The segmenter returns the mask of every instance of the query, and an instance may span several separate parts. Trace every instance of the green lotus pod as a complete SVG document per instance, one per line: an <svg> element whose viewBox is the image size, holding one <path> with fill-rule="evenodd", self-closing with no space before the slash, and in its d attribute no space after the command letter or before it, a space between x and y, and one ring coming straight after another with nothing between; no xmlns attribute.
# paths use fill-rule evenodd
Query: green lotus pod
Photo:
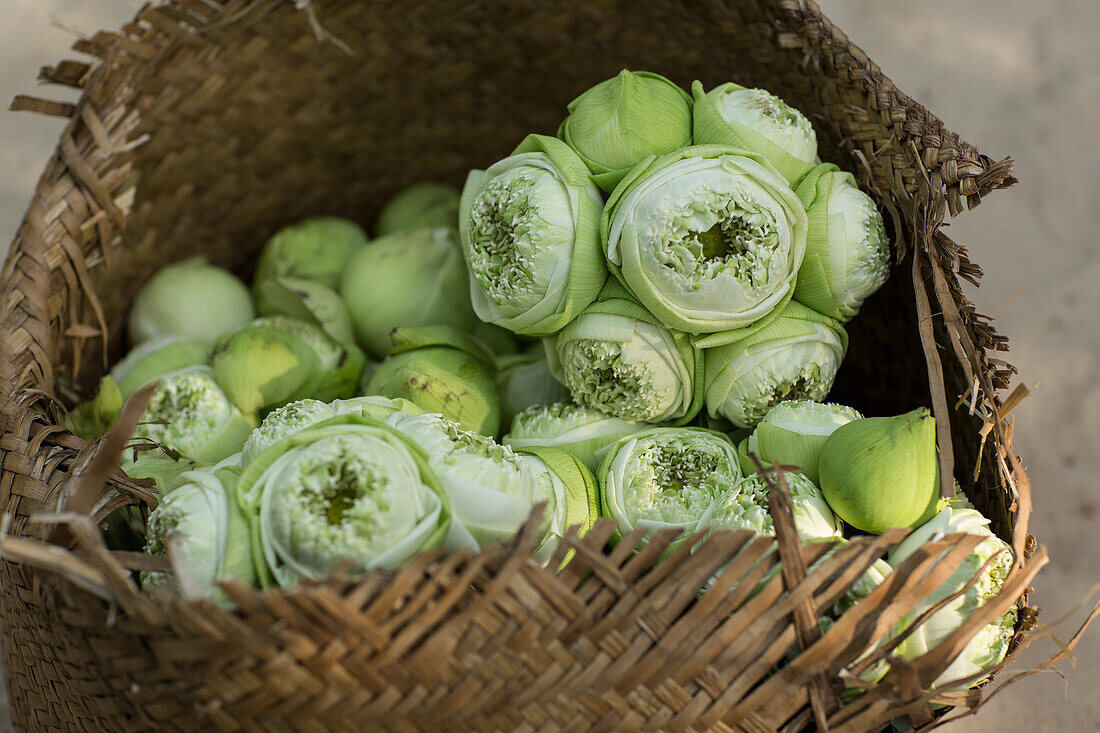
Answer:
<svg viewBox="0 0 1100 733"><path fill-rule="evenodd" d="M212 342L222 334L249 322L255 317L251 296L244 283L227 271L211 265L202 256L164 266L141 287L132 304L128 320L128 337L131 345L136 345L148 339L166 336L189 337Z"/></svg>
<svg viewBox="0 0 1100 733"><path fill-rule="evenodd" d="M108 375L101 379L95 396L91 399L79 404L70 411L66 424L69 430L83 438L89 440L108 431L114 423L122 409L124 401L117 382L112 376Z"/></svg>
<svg viewBox="0 0 1100 733"><path fill-rule="evenodd" d="M261 585L291 585L305 578L322 578L340 566L353 575L400 566L418 552L441 546L450 524L450 508L437 477L423 452L400 432L366 417L342 414L293 433L262 451L246 465L237 484L237 501L246 515L259 518L252 522L253 552Z"/></svg>
<svg viewBox="0 0 1100 733"><path fill-rule="evenodd" d="M497 385L501 402L501 425L510 425L516 414L532 406L548 404L568 400L570 396L569 390L552 375L547 358L545 348L540 344L520 354L511 354L499 357L496 361L496 371Z"/></svg>
<svg viewBox="0 0 1100 733"><path fill-rule="evenodd" d="M594 473L608 448L624 436L652 428L651 424L618 418L584 406L559 402L554 404L534 405L515 415L509 433L503 437L502 442L518 450L524 450L541 447L551 447L565 451L576 458L590 471Z"/></svg>
<svg viewBox="0 0 1100 733"><path fill-rule="evenodd" d="M211 367L193 366L161 376L154 392L134 434L135 438L152 441L193 460L200 465L212 465L239 451L255 425L254 418L241 412L219 386Z"/></svg>
<svg viewBox="0 0 1100 733"><path fill-rule="evenodd" d="M382 237L397 231L441 227L453 229L457 227L460 196L458 190L451 186L432 182L414 184L398 192L380 209L375 229L375 237Z"/></svg>
<svg viewBox="0 0 1100 733"><path fill-rule="evenodd" d="M818 461L821 448L828 436L840 426L863 417L858 411L844 405L819 403L807 400L791 400L782 402L768 410L764 417L747 440L746 452L752 452L768 464L775 463L795 467L815 484L819 482Z"/></svg>
<svg viewBox="0 0 1100 733"><path fill-rule="evenodd" d="M706 376L705 397L708 411L713 415L721 415L740 427L755 427L773 406L785 400L823 400L828 393L847 349L847 334L839 323L791 300L775 319L763 325L717 334L695 342L703 349Z"/></svg>
<svg viewBox="0 0 1100 733"><path fill-rule="evenodd" d="M597 186L609 193L633 167L650 155L660 156L691 144L692 130L691 98L684 90L663 76L650 72L632 72L624 69L617 75L594 86L568 104L569 116L562 122L557 136L569 145L587 165Z"/></svg>
<svg viewBox="0 0 1100 733"><path fill-rule="evenodd" d="M543 564L548 563L570 527L578 526L578 536L583 537L592 527L600 516L599 485L592 473L580 460L566 452L552 447L530 447L517 450L520 455L537 459L532 464L538 478L544 485L544 496L554 496L547 509L550 520L547 529L533 556Z"/></svg>
<svg viewBox="0 0 1100 733"><path fill-rule="evenodd" d="M628 294L616 280L608 280L598 299L559 333L544 340L551 373L567 387L576 403L628 420L657 423L684 424L691 420L702 407L703 359L687 334L669 329Z"/></svg>
<svg viewBox="0 0 1100 733"><path fill-rule="evenodd" d="M732 491L742 477L734 446L726 436L700 428L662 428L658 427L623 437L609 448L596 473L601 487L602 515L616 519L619 533L625 534L637 527L650 533L667 528L681 529L686 536L699 529L701 520L709 508Z"/></svg>
<svg viewBox="0 0 1100 733"><path fill-rule="evenodd" d="M261 253L252 282L259 315L274 315L284 312L274 307L261 289L270 278L287 278L312 281L333 290L338 289L343 274L351 258L368 244L368 238L360 227L347 219L326 216L309 218L279 230L265 245Z"/></svg>
<svg viewBox="0 0 1100 733"><path fill-rule="evenodd" d="M759 473L747 476L735 484L730 491L711 504L698 522L700 527L739 529L748 529L759 534L775 535L774 523L769 511L770 503L768 495L769 480ZM803 540L843 536L840 524L818 487L803 474L787 470L783 475L790 492L796 530Z"/></svg>
<svg viewBox="0 0 1100 733"><path fill-rule="evenodd" d="M744 148L765 157L789 183L794 184L809 171L817 158L817 138L812 126L802 113L786 104L783 100L763 89L749 89L733 83L724 83L705 94L701 82L697 81L691 86L694 98L693 121L693 140L696 145L709 144L731 145Z"/></svg>
<svg viewBox="0 0 1100 733"><path fill-rule="evenodd" d="M974 611L997 595L1011 570L1014 560L1011 548L988 529L989 520L973 509L948 507L915 529L889 556L889 563L896 568L923 544L956 533L974 534L985 538L964 560L939 589L923 600L904 617L901 623L902 631L911 626L920 615L941 601L961 590L973 580L978 579L959 596L934 613L916 628L895 650L895 656L911 661L932 649L960 627ZM988 669L1002 661L1013 637L1017 618L1016 606L1011 607L994 622L982 628L968 643L959 655L932 683L931 689L947 689L973 686L986 679L982 677L957 685L952 682ZM979 574L982 566L995 556L989 567Z"/></svg>
<svg viewBox="0 0 1100 733"><path fill-rule="evenodd" d="M213 353L213 367L219 383L237 406L243 411L252 413L276 407L298 399L313 398L324 401L354 395L366 357L354 343L337 343L314 324L285 316L262 317L218 340Z"/></svg>
<svg viewBox="0 0 1100 733"><path fill-rule="evenodd" d="M939 499L940 479L935 422L926 407L899 416L866 418L850 422L837 428L826 440L820 451L818 467L822 492L836 514L855 528L878 535L892 527L915 527L929 520L936 512Z"/></svg>
<svg viewBox="0 0 1100 733"><path fill-rule="evenodd" d="M798 274L794 297L800 302L822 313L846 322L856 315L864 300L884 285L889 272L889 246L882 217L871 198L857 188L854 177L831 163L814 167L799 183L796 193L807 209L808 225L806 253Z"/></svg>
<svg viewBox="0 0 1100 733"><path fill-rule="evenodd" d="M258 286L258 291L268 304L269 315L283 315L315 324L334 340L344 344L353 343L355 339L350 317L343 299L336 291L323 284L305 279L270 277Z"/></svg>
<svg viewBox="0 0 1100 733"><path fill-rule="evenodd" d="M248 523L235 499L236 483L240 468L231 464L220 464L210 469L183 472L176 480L172 489L150 515L146 551L152 554L166 554L169 537L175 537L179 560L186 566L200 593L221 605L228 606L232 603L216 585L217 581L232 577L252 586L256 581ZM143 588L161 587L173 589L178 587L176 577L162 573L146 572L141 575Z"/></svg>
<svg viewBox="0 0 1100 733"><path fill-rule="evenodd" d="M426 412L439 414L483 435L496 435L500 427L500 401L492 369L493 357L486 347L471 336L445 327L397 328L393 333L393 353L378 366L367 386L368 394L410 401Z"/></svg>
<svg viewBox="0 0 1100 733"><path fill-rule="evenodd" d="M668 327L691 333L710 333L744 327L767 318L793 294L795 277L804 257L807 227L806 211L784 179L760 156L738 148L710 145L688 147L638 165L625 177L609 198L601 220L601 237L610 270L640 302Z"/></svg>
<svg viewBox="0 0 1100 733"><path fill-rule="evenodd" d="M456 233L452 228L423 228L409 231L398 231L376 240L362 250L348 262L340 287L359 344L373 356L380 358L389 354L391 346L389 334L396 327L443 325L466 331L472 330L477 320L471 307L468 279Z"/></svg>
<svg viewBox="0 0 1100 733"><path fill-rule="evenodd" d="M462 547L478 549L490 544L510 540L527 520L535 504L545 500L549 503L542 524L543 535L548 532L556 509L552 486L546 481L541 481L531 459L518 455L510 448L497 444L492 438L464 428L458 423L436 414L412 415L396 412L386 420L386 424L398 430L420 447L428 458L428 463L438 476L452 510L452 524L444 546L452 549Z"/></svg>
<svg viewBox="0 0 1100 733"><path fill-rule="evenodd" d="M530 134L510 156L483 170L471 170L463 190L458 227L469 275L469 289L474 311L481 320L527 336L547 336L561 329L595 298L607 276L599 241L599 218L603 201L584 163L568 145L555 138Z"/></svg>

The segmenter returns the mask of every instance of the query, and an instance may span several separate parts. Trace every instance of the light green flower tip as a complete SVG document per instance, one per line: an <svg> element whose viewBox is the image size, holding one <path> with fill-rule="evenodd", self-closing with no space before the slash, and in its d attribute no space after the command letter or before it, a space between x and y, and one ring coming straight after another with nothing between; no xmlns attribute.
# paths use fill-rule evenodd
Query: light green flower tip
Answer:
<svg viewBox="0 0 1100 733"><path fill-rule="evenodd" d="M339 286L340 279L351 257L368 243L367 236L359 226L349 220L335 217L313 217L283 228L266 243L259 259L253 279L253 289L260 315L272 315L280 313L261 291L262 284L272 277L308 280L334 290Z"/></svg>
<svg viewBox="0 0 1100 733"><path fill-rule="evenodd" d="M343 300L336 291L321 283L298 278L270 277L257 289L267 301L272 315L284 315L318 325L330 338L340 343L349 344L354 343L354 335L349 313Z"/></svg>
<svg viewBox="0 0 1100 733"><path fill-rule="evenodd" d="M340 292L346 304L358 342L374 357L381 358L389 354L391 349L390 332L396 327L444 325L469 332L477 321L471 307L468 279L456 233L452 228L422 228L413 230L393 232L372 242L349 261L340 285Z"/></svg>
<svg viewBox="0 0 1100 733"><path fill-rule="evenodd" d="M682 529L686 535L695 531L708 508L731 491L742 477L734 446L726 436L702 428L655 428L626 436L610 447L596 473L602 489L603 515L616 519L621 534L639 528L652 532L665 528Z"/></svg>
<svg viewBox="0 0 1100 733"><path fill-rule="evenodd" d="M855 420L839 427L827 438L820 450L818 468L822 491L836 513L849 524L863 531L879 534L892 527L915 527L932 517L938 507L940 482L935 420L925 407L902 415Z"/></svg>
<svg viewBox="0 0 1100 733"><path fill-rule="evenodd" d="M696 343L705 347L706 403L711 415L721 415L740 427L755 427L773 406L785 400L822 400L828 394L847 348L847 335L837 322L791 300L777 317L763 326L731 331Z"/></svg>
<svg viewBox="0 0 1100 733"><path fill-rule="evenodd" d="M890 555L889 563L896 568L923 544L953 533L975 534L984 538L941 587L912 610L902 621L902 629L908 627L926 610L962 589L976 579L961 595L930 616L898 648L895 653L903 659L914 659L936 646L961 626L975 610L991 600L998 594L1009 574L1014 560L1010 547L988 529L988 520L974 509L947 508L913 531ZM1003 659L1013 635L1017 617L1015 606L978 633L951 664L932 684L933 688L948 689L950 682L988 669ZM990 558L994 558L988 568L979 575L981 568ZM967 686L977 684L980 680L967 682Z"/></svg>
<svg viewBox="0 0 1100 733"><path fill-rule="evenodd" d="M252 417L241 414L215 380L213 370L208 367L195 366L163 375L134 434L134 438L142 438L158 443L202 464L210 465L240 451L255 424Z"/></svg>
<svg viewBox="0 0 1100 733"><path fill-rule="evenodd" d="M410 186L398 192L383 206L378 215L375 236L380 237L397 231L441 227L453 229L457 227L460 193L453 186L432 182L426 182Z"/></svg>
<svg viewBox="0 0 1100 733"><path fill-rule="evenodd" d="M481 171L471 171L463 191L459 229L469 275L469 286L474 310L480 319L520 334L543 337L560 329L595 297L607 276L600 249L598 224L603 201L583 161L561 140L532 134L508 157Z"/></svg>
<svg viewBox="0 0 1100 733"><path fill-rule="evenodd" d="M763 155L789 183L795 183L813 166L817 157L817 138L812 126L804 115L773 94L763 89L749 89L733 83L719 85L708 93L704 93L702 84L697 80L692 86L694 101L694 127L693 140L696 145L710 144L733 145Z"/></svg>
<svg viewBox="0 0 1100 733"><path fill-rule="evenodd" d="M871 198L857 188L854 177L830 164L816 166L805 176L795 190L807 209L809 225L806 254L799 272L794 297L809 307L844 322L855 316L864 300L880 288L887 278L889 271L889 246L882 217Z"/></svg>
<svg viewBox="0 0 1100 733"><path fill-rule="evenodd" d="M562 450L552 447L537 446L522 449L518 451L529 464L543 488L543 495L554 499L549 500L545 511L549 519L540 543L533 554L539 562L547 563L552 557L558 545L570 527L577 526L579 536L583 537L599 518L600 504L598 483L592 473L577 458Z"/></svg>
<svg viewBox="0 0 1100 733"><path fill-rule="evenodd" d="M128 322L128 335L131 345L136 345L148 339L167 336L189 337L212 342L222 334L251 321L255 315L251 295L244 283L224 269L210 265L200 256L163 267L141 287L131 307Z"/></svg>
<svg viewBox="0 0 1100 733"><path fill-rule="evenodd" d="M575 150L591 171L596 184L609 194L629 170L650 155L662 155L691 144L692 126L691 101L686 92L665 77L649 72L632 72L624 69L619 74L592 87L569 104L569 115L561 124L558 136Z"/></svg>
<svg viewBox="0 0 1100 733"><path fill-rule="evenodd" d="M807 224L805 210L788 185L762 157L743 150L725 146L693 146L637 166L609 197L601 222L601 236L610 270L632 294L667 326L691 333L708 333L746 326L767 317L791 295L805 249Z"/></svg>
<svg viewBox="0 0 1100 733"><path fill-rule="evenodd" d="M769 511L770 503L768 496L769 483L767 478L759 474L753 474L738 482L728 493L712 504L699 523L700 527L739 529L748 529L760 534L775 535L774 522ZM840 523L829 507L819 489L803 474L796 472L784 472L784 477L791 494L796 530L803 540L842 536Z"/></svg>
<svg viewBox="0 0 1100 733"><path fill-rule="evenodd" d="M815 402L807 400L791 400L782 402L768 410L747 441L747 448L765 462L794 466L816 484L818 480L818 459L821 448L828 436L839 426L863 417L860 413L848 406Z"/></svg>
<svg viewBox="0 0 1100 733"><path fill-rule="evenodd" d="M647 423L623 419L580 405L559 402L551 404L535 405L515 415L509 432L501 441L517 449L540 447L553 447L563 450L577 458L590 471L595 472L608 447L624 436L654 427Z"/></svg>

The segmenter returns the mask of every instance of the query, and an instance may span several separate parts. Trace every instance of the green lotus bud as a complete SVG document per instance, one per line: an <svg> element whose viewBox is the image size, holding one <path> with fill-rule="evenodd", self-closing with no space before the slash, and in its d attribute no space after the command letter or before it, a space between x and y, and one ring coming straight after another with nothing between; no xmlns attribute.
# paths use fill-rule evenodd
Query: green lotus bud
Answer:
<svg viewBox="0 0 1100 733"><path fill-rule="evenodd" d="M685 535L695 532L707 510L731 492L742 476L734 447L726 436L702 428L654 428L624 437L610 447L597 471L602 493L602 515L616 519L622 535L638 527L652 533L665 528L682 529Z"/></svg>
<svg viewBox="0 0 1100 733"><path fill-rule="evenodd" d="M522 354L512 354L500 357L496 361L497 384L501 402L501 425L510 425L515 415L531 406L569 400L569 390L554 378L551 372L544 347L540 343Z"/></svg>
<svg viewBox="0 0 1100 733"><path fill-rule="evenodd" d="M760 534L775 535L774 523L769 511L770 503L768 495L769 483L767 478L758 473L746 477L734 485L731 491L710 505L699 521L699 527L738 529L748 529ZM842 536L840 524L826 502L819 489L803 474L796 472L784 472L784 477L791 495L796 530L803 540Z"/></svg>
<svg viewBox="0 0 1100 733"><path fill-rule="evenodd" d="M181 474L169 492L150 516L146 551L153 554L166 553L169 538L175 537L180 560L187 567L198 588L205 596L222 605L230 605L228 598L215 584L219 580L234 578L252 586L256 581L247 522L235 499L236 482L240 469L231 465L220 465L208 470L189 471ZM177 587L176 578L162 573L147 572L142 574L143 588L164 587L172 589Z"/></svg>
<svg viewBox="0 0 1100 733"><path fill-rule="evenodd" d="M838 322L791 300L775 319L763 325L717 334L696 342L704 351L706 381L705 390L707 408L712 415L722 415L740 427L753 427L761 421L768 410L781 401L797 399L817 401L826 398L847 348L847 334Z"/></svg>
<svg viewBox="0 0 1100 733"><path fill-rule="evenodd" d="M131 307L128 323L128 336L131 344L136 345L148 339L165 336L190 337L211 342L224 333L251 321L255 316L250 294L244 283L227 271L209 264L201 256L164 266L141 287Z"/></svg>
<svg viewBox="0 0 1100 733"><path fill-rule="evenodd" d="M545 500L550 503L543 517L543 534L548 532L555 509L551 484L540 482L532 460L518 455L506 446L499 445L491 438L463 428L459 423L434 414L412 415L398 412L387 418L386 423L403 433L423 450L431 467L438 476L452 510L452 524L444 546L449 548L468 547L476 549L510 539L527 520L535 504Z"/></svg>
<svg viewBox="0 0 1100 733"><path fill-rule="evenodd" d="M692 84L694 126L693 137L695 145L717 144L741 147L764 156L789 183L795 183L813 166L817 155L817 138L812 126L803 114L766 90L746 88L733 83L725 83L705 94L701 82L697 81Z"/></svg>
<svg viewBox="0 0 1100 733"><path fill-rule="evenodd" d="M241 450L255 423L251 417L241 414L215 380L214 371L208 367L197 366L162 375L134 434L134 438L151 440L203 465L212 465Z"/></svg>
<svg viewBox="0 0 1100 733"><path fill-rule="evenodd" d="M837 514L855 528L879 535L891 527L916 527L931 518L937 510L940 482L935 421L926 408L920 408L899 416L866 418L850 422L837 428L826 440L820 451L818 467L823 495Z"/></svg>
<svg viewBox="0 0 1100 733"><path fill-rule="evenodd" d="M443 325L466 331L473 329L476 319L471 307L468 280L455 230L445 228L425 229L398 231L376 240L357 254L348 264L340 286L340 292L347 306L358 342L375 357L381 358L390 353L389 333L396 327Z"/></svg>
<svg viewBox="0 0 1100 733"><path fill-rule="evenodd" d="M305 578L322 578L341 564L354 575L400 566L418 552L440 546L450 525L450 509L437 478L422 451L398 431L364 417L343 414L294 433L263 451L246 466L237 484L237 499L246 514L258 514L259 520L253 523L253 542L258 551L257 575L264 586L273 580L284 587Z"/></svg>
<svg viewBox="0 0 1100 733"><path fill-rule="evenodd" d="M469 275L470 296L478 318L520 334L544 337L561 329L595 298L607 276L599 241L599 218L603 200L582 160L562 140L531 134L507 157L483 171L471 170L463 190L458 227Z"/></svg>
<svg viewBox="0 0 1100 733"><path fill-rule="evenodd" d="M265 245L259 259L252 283L259 315L275 315L283 312L275 307L260 289L269 278L288 278L312 281L333 290L337 289L350 259L367 245L368 239L362 229L352 221L336 217L313 217L286 227L277 232Z"/></svg>
<svg viewBox="0 0 1100 733"><path fill-rule="evenodd" d="M219 339L213 351L213 367L219 383L237 406L246 412L254 412L279 406L298 399L313 398L325 401L354 394L366 358L358 347L351 343L341 344L330 338L316 325L285 316L272 316L259 319Z"/></svg>
<svg viewBox="0 0 1100 733"><path fill-rule="evenodd" d="M949 602L922 623L896 648L895 655L911 661L932 649L960 627L973 612L997 595L1010 572L1014 559L1010 547L987 528L989 520L973 509L947 508L914 530L890 555L889 563L896 568L923 544L956 533L974 534L985 538L963 561L941 587L910 611L901 622L901 629L907 629L924 612L949 596L961 590L977 576L976 581L959 597ZM932 684L930 688L951 689L951 682L986 670L1003 660L1013 636L1017 618L1017 609L1013 605L1004 614L973 637L960 654ZM982 567L993 555L997 555L988 568L979 574ZM983 678L966 682L967 687L978 684Z"/></svg>
<svg viewBox="0 0 1100 733"><path fill-rule="evenodd" d="M111 369L111 375L117 382L123 401L140 388L156 380L161 375L191 366L204 366L210 364L211 342L195 338L175 336L165 336L146 340L133 349Z"/></svg>
<svg viewBox="0 0 1100 733"><path fill-rule="evenodd" d="M271 315L283 315L311 323L319 327L331 338L340 343L348 344L354 342L354 335L350 317L344 301L336 291L320 283L303 279L270 277L258 286L258 292L266 301Z"/></svg>
<svg viewBox="0 0 1100 733"><path fill-rule="evenodd" d="M393 353L379 365L367 386L367 393L411 401L426 412L440 414L482 435L496 435L500 427L500 401L491 367L493 357L486 347L469 335L443 327L433 328L396 328L393 333Z"/></svg>
<svg viewBox="0 0 1100 733"><path fill-rule="evenodd" d="M382 237L397 231L441 227L452 229L458 226L459 192L454 188L444 184L428 182L410 186L395 194L380 210L376 224L376 237Z"/></svg>
<svg viewBox="0 0 1100 733"><path fill-rule="evenodd" d="M561 402L552 404L532 406L517 414L512 420L510 432L502 438L502 442L518 450L540 447L554 447L575 456L589 471L595 472L608 448L624 436L652 428L651 424L618 418L591 408Z"/></svg>
<svg viewBox="0 0 1100 733"><path fill-rule="evenodd" d="M534 554L535 558L544 564L550 561L558 545L570 527L578 526L578 536L583 537L592 527L600 516L599 484L586 466L575 457L562 450L550 447L531 447L516 451L523 456L538 459L530 463L538 479L544 485L543 494L554 499L548 503L549 524Z"/></svg>
<svg viewBox="0 0 1100 733"><path fill-rule="evenodd" d="M551 373L568 387L573 398L578 404L629 420L658 423L684 424L692 419L702 406L703 359L686 334L668 329L655 317L633 299L617 281L609 280L598 299L564 329L544 341Z"/></svg>
<svg viewBox="0 0 1100 733"><path fill-rule="evenodd" d="M692 130L691 99L685 91L663 76L650 72L632 72L624 69L616 76L594 86L568 104L569 116L562 122L557 136L569 145L586 164L597 186L609 193L633 167L650 155L660 156L691 144Z"/></svg>
<svg viewBox="0 0 1100 733"><path fill-rule="evenodd" d="M786 182L762 157L734 147L711 145L685 148L635 167L609 197L601 222L601 234L609 269L643 305L669 327L692 333L708 333L744 327L766 318L791 297L805 250L807 222L804 208Z"/></svg>
<svg viewBox="0 0 1100 733"><path fill-rule="evenodd" d="M767 464L776 463L795 467L814 483L818 483L818 459L821 448L828 436L840 426L863 417L857 411L844 405L819 403L806 400L791 400L782 402L769 410L747 440L746 453L751 452Z"/></svg>
<svg viewBox="0 0 1100 733"><path fill-rule="evenodd" d="M118 384L112 376L108 375L101 379L96 394L92 399L79 404L69 413L66 425L72 432L87 440L91 439L108 431L114 423L122 409L124 401Z"/></svg>
<svg viewBox="0 0 1100 733"><path fill-rule="evenodd" d="M808 227L806 254L798 274L794 297L800 302L822 313L846 322L856 315L863 301L883 285L889 273L889 246L882 217L871 198L857 188L854 177L831 164L816 166L802 180L795 191L807 209Z"/></svg>

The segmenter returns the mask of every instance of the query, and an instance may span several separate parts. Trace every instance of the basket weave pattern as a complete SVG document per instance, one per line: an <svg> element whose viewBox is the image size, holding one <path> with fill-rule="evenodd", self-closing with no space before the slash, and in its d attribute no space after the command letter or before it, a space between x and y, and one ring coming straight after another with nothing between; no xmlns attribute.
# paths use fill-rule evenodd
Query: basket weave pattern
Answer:
<svg viewBox="0 0 1100 733"><path fill-rule="evenodd" d="M831 730L877 729L904 712L923 724L928 700L973 705L979 693L937 696L925 689L973 633L1019 598L1022 634L1034 618L1024 592L1045 558L1027 533L1028 481L1011 447L1011 424L997 411L1012 368L986 355L1006 343L966 301L957 278L975 281L981 272L939 228L942 221L1012 182L1011 163L984 156L901 92L807 0L652 2L316 2L307 12L276 0L174 0L142 10L130 25L76 43L95 63L68 61L42 70L42 80L84 90L76 106L20 96L12 108L71 117L6 261L0 308L0 503L9 517L0 589L5 664L15 719L28 730L346 729L366 724L395 729L530 729L800 730L827 715ZM609 524L572 543L571 561L558 577L522 559L525 540L478 554L424 555L398 572L355 582L341 579L266 594L230 585L237 613L175 599L152 601L134 590L122 561L97 547L88 520L69 519L76 549L44 548L41 512L55 511L95 451L63 429L63 405L81 397L121 351L125 308L141 283L163 263L199 253L246 276L261 244L283 224L319 212L370 222L378 202L403 185L431 179L460 184L467 170L500 159L529 131L552 132L575 94L624 67L654 69L685 86L697 77L708 87L727 80L767 87L806 113L818 131L822 157L847 167L882 206L898 252L891 279L852 324L850 352L832 396L871 414L894 414L929 403L937 416L946 467L1023 561L998 602L989 604L944 645L892 674L853 704L838 708L834 694L811 706L812 679L833 679L945 577L972 541L957 537L926 545L897 576L851 610L820 639L806 645L791 617L807 602L827 608L898 536L856 540L788 592L779 576L747 604L744 598L774 560L774 543L741 533L694 539L659 563L668 536L632 552L640 537L609 547ZM136 495L137 487L116 474L98 499L96 518ZM807 649L777 674L768 674L800 640ZM953 553L923 580L919 575L945 547Z"/></svg>

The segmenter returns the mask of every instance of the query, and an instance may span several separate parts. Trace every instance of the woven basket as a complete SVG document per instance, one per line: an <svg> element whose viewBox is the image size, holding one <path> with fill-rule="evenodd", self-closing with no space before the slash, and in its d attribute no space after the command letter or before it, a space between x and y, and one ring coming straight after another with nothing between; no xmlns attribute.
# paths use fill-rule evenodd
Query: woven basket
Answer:
<svg viewBox="0 0 1100 733"><path fill-rule="evenodd" d="M84 90L75 106L20 96L12 108L70 117L4 267L0 322L0 505L7 514L0 566L4 658L14 719L27 730L584 730L874 730L905 714L917 727L933 722L928 703L976 706L982 692L939 694L926 689L976 630L1013 604L1021 609L1017 643L1035 621L1025 593L1046 556L1027 533L1029 485L1011 445L1011 398L1001 401L1012 369L987 353L1007 346L961 294L958 277L975 282L981 271L939 228L943 220L1013 182L1010 161L986 158L899 89L808 0L547 2L540 0L457 2L354 0L301 3L243 0L174 0L144 9L119 32L101 32L73 47L97 59L43 68L42 80ZM430 179L460 184L467 170L500 159L530 130L553 134L569 99L623 67L655 70L686 86L696 77L709 87L728 80L769 88L806 113L817 129L823 159L841 163L882 206L897 254L891 278L850 326L850 351L832 396L870 414L897 414L927 403L938 418L942 465L1017 552L1018 563L1000 595L944 644L909 664L898 663L883 681L847 705L838 704L842 673L955 567L975 539L956 535L928 545L820 638L814 609L830 605L899 535L859 539L804 578L801 571L818 556L780 533L786 571L746 604L749 589L776 558L774 541L741 533L693 539L668 559L658 560L668 536L642 546L634 534L611 548L607 523L565 544L576 552L558 576L524 559L526 534L512 548L420 557L396 573L262 592L228 584L236 612L181 599L157 603L137 592L129 574L147 559L105 551L91 524L119 505L150 498L86 444L63 429L64 407L83 397L121 350L125 309L141 283L164 263L200 253L246 277L261 244L279 227L308 215L328 213L370 224L378 204L403 185ZM776 665L798 644L806 650L776 672Z"/></svg>

